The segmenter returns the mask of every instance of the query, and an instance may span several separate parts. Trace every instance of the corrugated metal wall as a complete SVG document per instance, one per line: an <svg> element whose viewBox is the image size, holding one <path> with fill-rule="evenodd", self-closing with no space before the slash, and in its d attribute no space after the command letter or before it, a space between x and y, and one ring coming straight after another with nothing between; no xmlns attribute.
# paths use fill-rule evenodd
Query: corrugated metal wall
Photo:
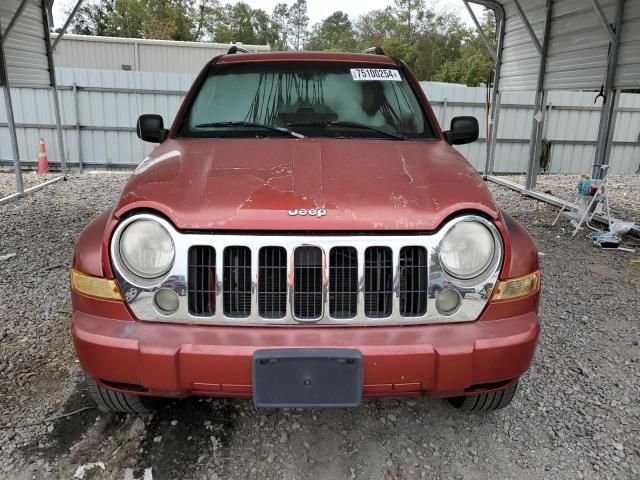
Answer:
<svg viewBox="0 0 640 480"><path fill-rule="evenodd" d="M102 37L74 35L65 35L59 43L54 54L55 66L60 67L114 70L128 69L136 71L180 73L197 74L210 59L228 51L232 44L188 42ZM251 51L269 51L271 47L263 45L241 45ZM56 38L57 34L52 34L52 39Z"/></svg>
<svg viewBox="0 0 640 480"><path fill-rule="evenodd" d="M552 14L552 24L547 62L547 71L545 79L545 89L549 90L560 89L568 89L575 90L592 88L597 90L605 81L609 44L609 39L590 1L580 0L557 0L553 3ZM599 0L601 5L608 19L613 22L615 14L615 0Z"/></svg>
<svg viewBox="0 0 640 480"><path fill-rule="evenodd" d="M624 173L631 172L637 172L640 168L640 94L634 94L624 93L620 96L620 100L614 135L614 145L612 150L610 162L612 167L612 172L621 171Z"/></svg>
<svg viewBox="0 0 640 480"><path fill-rule="evenodd" d="M141 161L152 146L139 140L135 134L135 124L139 113L159 113L170 124L194 75L57 68L66 151L68 160L72 166L78 162L78 123L80 134L80 148L84 164L100 166L130 166ZM601 106L593 104L595 93L563 92L550 92L549 101L552 106L548 117L547 138L553 140L551 171L566 173L590 172L594 157ZM509 92L503 94L495 166L496 173L526 172L529 149L529 141L533 111L533 92ZM22 161L35 163L39 137L45 138L50 160L58 160L51 91L44 89L12 89ZM455 115L474 115L481 121L481 140L469 145L459 146L460 150L479 171L484 167L486 143L485 89L423 81L423 86L432 104L438 120L446 128ZM611 162L611 171L615 173L634 173L640 165L640 94L622 94L620 103ZM0 158L6 165L11 157L4 107L0 99ZM71 88L74 82L79 87L76 96ZM75 115L75 99L78 104L79 119Z"/></svg>
<svg viewBox="0 0 640 480"><path fill-rule="evenodd" d="M636 0L626 0L623 16L623 27L619 54L618 69L616 77L616 86L622 88L637 88L640 84L640 1Z"/></svg>
<svg viewBox="0 0 640 480"><path fill-rule="evenodd" d="M595 92L551 91L548 96L549 112L547 117L546 138L553 141L550 173L577 173L590 172L595 156L595 147L601 110L600 103L594 105ZM498 139L494 169L496 173L525 173L527 168L534 96L533 92L507 92L502 95L500 119L498 126ZM481 138L478 142L457 147L479 171L484 167L486 151L486 92L484 88L475 88L432 82L421 82L444 129L448 128L452 117L460 115L472 115L479 119ZM640 94L621 94L611 161L611 173L632 173L638 170L640 163Z"/></svg>
<svg viewBox="0 0 640 480"><path fill-rule="evenodd" d="M46 54L45 33L43 22L43 12L40 0L29 0L25 8L13 27L3 46L8 74L9 84L14 86L27 85L50 85L50 80L48 62ZM0 23L4 32L13 17L21 2L20 0L0 0Z"/></svg>
<svg viewBox="0 0 640 480"><path fill-rule="evenodd" d="M588 0L552 0L552 19L546 63L545 90L575 90L598 89L605 83L610 41L592 2ZM500 77L502 91L528 91L535 90L540 62L540 56L521 18L513 0L499 1L503 6L506 15L502 70ZM624 7L621 42L615 86L619 88L638 88L640 84L640 0L625 0ZM546 0L520 0L520 4L538 39L542 45L546 10ZM614 23L616 0L598 0L609 24Z"/></svg>
<svg viewBox="0 0 640 480"><path fill-rule="evenodd" d="M540 56L532 41L530 36L522 21L514 2L504 2L504 7L506 16L504 44L500 81L502 91L535 91L540 63ZM531 25L539 40L542 41L544 29L546 0L527 0L520 3Z"/></svg>

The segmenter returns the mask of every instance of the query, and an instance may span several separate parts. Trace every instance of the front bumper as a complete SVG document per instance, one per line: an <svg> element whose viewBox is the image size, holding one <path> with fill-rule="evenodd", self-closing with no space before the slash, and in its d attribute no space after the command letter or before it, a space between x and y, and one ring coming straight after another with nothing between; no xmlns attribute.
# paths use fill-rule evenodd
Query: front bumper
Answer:
<svg viewBox="0 0 640 480"><path fill-rule="evenodd" d="M250 397L252 393L252 355L257 350L275 348L356 348L362 353L364 370L364 397L424 394L431 396L455 396L504 386L524 373L532 361L539 333L539 323L536 311L538 297L488 306L480 320L466 323L395 327L231 327L140 322L133 319L124 304L87 298L74 292L73 337L80 364L84 370L108 388L155 396L176 396L202 395L230 397Z"/></svg>

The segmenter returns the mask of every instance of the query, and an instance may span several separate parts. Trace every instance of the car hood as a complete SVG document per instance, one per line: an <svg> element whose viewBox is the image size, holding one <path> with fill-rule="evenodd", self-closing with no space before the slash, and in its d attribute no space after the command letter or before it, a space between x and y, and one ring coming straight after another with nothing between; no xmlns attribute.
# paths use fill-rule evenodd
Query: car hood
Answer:
<svg viewBox="0 0 640 480"><path fill-rule="evenodd" d="M225 230L285 230L294 231L315 230L338 231L401 230L433 231L450 215L461 210L479 210L495 219L498 215L497 209L481 177L459 153L443 141L420 141L268 138L264 139L195 139L167 140L139 165L129 180L113 213L117 218L134 209L154 209L163 213L180 229ZM314 215L301 215L311 209L325 209Z"/></svg>

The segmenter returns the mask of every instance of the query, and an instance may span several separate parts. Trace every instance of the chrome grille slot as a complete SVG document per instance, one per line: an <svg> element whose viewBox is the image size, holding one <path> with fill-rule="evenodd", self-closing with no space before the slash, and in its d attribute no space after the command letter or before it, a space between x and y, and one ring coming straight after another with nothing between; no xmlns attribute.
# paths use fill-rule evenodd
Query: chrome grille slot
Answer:
<svg viewBox="0 0 640 480"><path fill-rule="evenodd" d="M188 251L188 305L189 313L195 316L202 317L214 316L216 309L216 253L214 248L209 246L191 246Z"/></svg>
<svg viewBox="0 0 640 480"><path fill-rule="evenodd" d="M285 248L272 246L261 248L259 252L258 291L258 308L260 317L270 319L275 319L284 318L286 314L287 284L287 253Z"/></svg>
<svg viewBox="0 0 640 480"><path fill-rule="evenodd" d="M385 318L391 316L392 306L393 282L393 274L392 249L388 247L378 246L366 248L365 253L364 278L364 304L365 316L372 318Z"/></svg>
<svg viewBox="0 0 640 480"><path fill-rule="evenodd" d="M232 318L245 318L249 316L251 311L251 252L248 247L240 246L232 246L224 248L223 263L223 298L224 312L225 316Z"/></svg>
<svg viewBox="0 0 640 480"><path fill-rule="evenodd" d="M427 250L424 247L414 246L404 247L400 250L399 265L399 301L400 315L404 317L415 317L425 315L427 308L428 272Z"/></svg>
<svg viewBox="0 0 640 480"><path fill-rule="evenodd" d="M293 298L292 300L294 317L301 320L316 320L321 318L323 313L323 252L319 247L303 246L295 249L294 254L294 273Z"/></svg>
<svg viewBox="0 0 640 480"><path fill-rule="evenodd" d="M357 313L358 273L357 250L353 247L335 247L330 250L329 267L329 310L330 314L333 318L346 319L355 317Z"/></svg>

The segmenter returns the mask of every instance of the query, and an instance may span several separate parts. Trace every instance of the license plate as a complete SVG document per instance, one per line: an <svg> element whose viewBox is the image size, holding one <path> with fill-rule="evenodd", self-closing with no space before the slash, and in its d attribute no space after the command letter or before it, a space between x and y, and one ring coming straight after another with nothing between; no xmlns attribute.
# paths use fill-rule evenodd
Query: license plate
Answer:
<svg viewBox="0 0 640 480"><path fill-rule="evenodd" d="M352 349L272 349L256 351L253 356L253 398L256 406L271 408L350 407L360 405L362 398L363 374L361 351Z"/></svg>

